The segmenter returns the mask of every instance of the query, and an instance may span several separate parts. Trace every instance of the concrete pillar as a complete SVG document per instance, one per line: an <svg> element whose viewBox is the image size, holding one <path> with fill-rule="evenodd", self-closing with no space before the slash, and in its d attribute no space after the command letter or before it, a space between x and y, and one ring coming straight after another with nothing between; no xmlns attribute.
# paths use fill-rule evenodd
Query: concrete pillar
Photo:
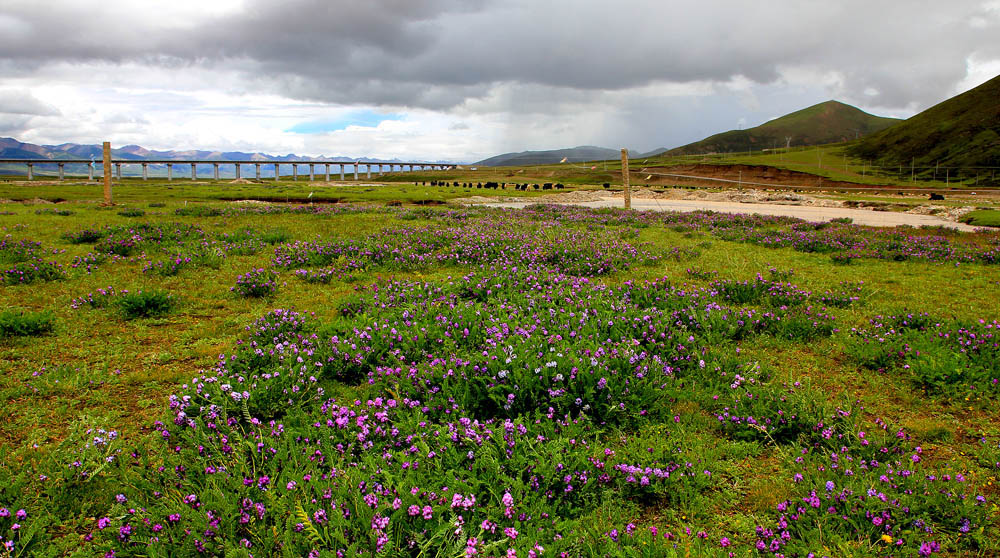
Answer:
<svg viewBox="0 0 1000 558"><path fill-rule="evenodd" d="M172 181L172 168L173 164L171 163L167 163L168 177L168 181Z"/></svg>
<svg viewBox="0 0 1000 558"><path fill-rule="evenodd" d="M33 180L33 163L27 163L27 177L28 181Z"/></svg>
<svg viewBox="0 0 1000 558"><path fill-rule="evenodd" d="M280 175L280 165L277 163L274 164L275 176L275 181L276 183L279 179Z"/></svg>
<svg viewBox="0 0 1000 558"><path fill-rule="evenodd" d="M213 163L213 174L214 180L218 181L219 179L219 164L217 163Z"/></svg>
<svg viewBox="0 0 1000 558"><path fill-rule="evenodd" d="M92 161L92 163L88 165L88 180L93 182L94 178L94 164Z"/></svg>
<svg viewBox="0 0 1000 558"><path fill-rule="evenodd" d="M191 166L191 179L192 181L196 180L196 163L192 161Z"/></svg>
<svg viewBox="0 0 1000 558"><path fill-rule="evenodd" d="M315 164L311 163L309 165L309 178L310 182L314 181L314 168Z"/></svg>
<svg viewBox="0 0 1000 558"><path fill-rule="evenodd" d="M235 177L237 180L241 179L241 167L240 163L235 163Z"/></svg>
<svg viewBox="0 0 1000 558"><path fill-rule="evenodd" d="M371 164L367 164L366 167L366 177L367 179L371 179L371 174L372 166Z"/></svg>
<svg viewBox="0 0 1000 558"><path fill-rule="evenodd" d="M382 164L378 164L377 168L377 172L378 176L382 176L384 173L383 165Z"/></svg>
<svg viewBox="0 0 1000 558"><path fill-rule="evenodd" d="M297 165L296 163L292 163L292 164L293 173L292 171L293 181L297 181Z"/></svg>
<svg viewBox="0 0 1000 558"><path fill-rule="evenodd" d="M340 180L343 181L345 180L345 165L343 164L339 164L340 176Z"/></svg>
<svg viewBox="0 0 1000 558"><path fill-rule="evenodd" d="M144 181L149 179L148 178L148 163L143 162L145 163L142 163L142 177Z"/></svg>
<svg viewBox="0 0 1000 558"><path fill-rule="evenodd" d="M117 163L115 164L116 168L116 178L121 181L121 169L122 165L121 163Z"/></svg>
<svg viewBox="0 0 1000 558"><path fill-rule="evenodd" d="M64 163L59 163L58 166L58 179L63 181L64 177Z"/></svg>
<svg viewBox="0 0 1000 558"><path fill-rule="evenodd" d="M355 162L354 167L354 181L358 180L358 175L360 162Z"/></svg>
<svg viewBox="0 0 1000 558"><path fill-rule="evenodd" d="M325 167L325 181L328 182L330 181L330 164L326 162Z"/></svg>
<svg viewBox="0 0 1000 558"><path fill-rule="evenodd" d="M255 176L258 181L261 179L261 164L259 163L255 163Z"/></svg>

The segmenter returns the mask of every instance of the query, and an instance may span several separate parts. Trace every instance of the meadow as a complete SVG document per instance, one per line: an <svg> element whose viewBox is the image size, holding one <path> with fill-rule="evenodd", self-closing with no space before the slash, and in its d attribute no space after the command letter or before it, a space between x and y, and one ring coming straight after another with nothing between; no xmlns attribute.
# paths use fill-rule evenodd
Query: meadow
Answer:
<svg viewBox="0 0 1000 558"><path fill-rule="evenodd" d="M881 229L762 216L625 212L536 205L520 211L355 203L303 205L201 203L134 192L127 206L104 208L86 202L0 206L0 364L0 398L7 413L0 425L0 556L992 556L1000 553L996 535L1000 431L995 415L1000 386L999 233L935 229Z"/></svg>

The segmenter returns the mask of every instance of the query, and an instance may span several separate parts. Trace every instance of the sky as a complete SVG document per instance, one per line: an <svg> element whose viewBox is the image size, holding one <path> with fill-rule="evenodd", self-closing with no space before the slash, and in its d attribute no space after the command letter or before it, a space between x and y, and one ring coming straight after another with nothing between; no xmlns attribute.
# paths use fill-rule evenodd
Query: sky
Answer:
<svg viewBox="0 0 1000 558"><path fill-rule="evenodd" d="M679 146L725 130L749 127L832 98L880 115L905 118L1000 75L1000 0L801 0L774 2L731 0L615 0L189 0L3 0L0 15L0 136L38 144L85 143L137 144L150 149L243 151L316 156L377 157L386 159L471 162L504 152L593 145L642 151Z"/></svg>

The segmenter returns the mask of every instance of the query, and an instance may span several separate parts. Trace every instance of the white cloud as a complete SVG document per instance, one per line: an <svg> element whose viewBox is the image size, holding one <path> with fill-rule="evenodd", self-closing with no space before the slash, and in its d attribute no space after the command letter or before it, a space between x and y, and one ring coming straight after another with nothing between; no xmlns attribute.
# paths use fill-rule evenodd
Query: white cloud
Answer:
<svg viewBox="0 0 1000 558"><path fill-rule="evenodd" d="M153 0L149 2L54 0L43 7L35 0L7 0L0 23L0 110L16 115L1 124L24 141L137 143L152 149L230 149L287 153L473 160L503 151L595 144L646 149L676 146L744 123L748 126L833 98L888 116L908 116L1000 73L1000 2L923 0L766 3L754 1L624 0L613 8L591 0L369 0L290 0L280 3L261 0ZM401 118L324 133L287 133L301 122L332 121L352 111L391 112Z"/></svg>

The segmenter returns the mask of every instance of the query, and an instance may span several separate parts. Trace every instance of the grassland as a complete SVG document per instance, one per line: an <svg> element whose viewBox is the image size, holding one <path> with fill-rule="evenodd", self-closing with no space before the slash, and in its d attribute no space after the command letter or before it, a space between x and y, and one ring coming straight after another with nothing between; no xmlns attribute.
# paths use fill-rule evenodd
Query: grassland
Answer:
<svg viewBox="0 0 1000 558"><path fill-rule="evenodd" d="M915 556L938 548L951 555L995 555L1000 429L996 424L996 320L1000 314L994 261L997 236L931 230L875 231L849 225L811 226L785 219L663 215L534 208L522 213L384 206L385 202L417 203L469 189L338 187L328 199L380 201L370 206L236 206L200 200L243 199L268 191L300 200L314 185L188 185L125 185L116 194L132 212L85 203L3 205L3 269L55 262L57 270L20 285L6 272L0 302L9 316L27 316L43 327L0 338L0 399L9 416L0 425L0 531L12 555L275 555L358 551L402 555L430 552L526 555L538 546L572 555L772 555L774 543L789 556L812 550L839 556ZM219 416L179 402L260 371L244 403L223 388ZM322 360L313 382L302 377L271 391L280 353ZM124 292L167 293L171 301L161 316L131 318L119 302ZM815 496L838 514L803 512L804 521L786 528L781 510ZM258 268L278 275L258 296L237 296L238 278ZM94 186L41 186L37 195L91 200ZM565 379L588 367L603 371L606 387ZM328 493L357 519L316 508ZM944 331L971 343L960 350L938 339ZM503 357L526 360L524 370L492 365ZM340 417L352 417L342 429L313 430ZM442 359L464 379L454 383L437 362ZM731 330L718 317L759 325ZM871 488L888 495L889 504L863 495ZM870 461L909 471L900 478ZM642 472L644 467L675 472L668 478ZM425 334L451 341L424 346ZM361 415L392 425L392 435ZM518 375L518 388L507 388L507 373ZM566 313L594 318L580 325ZM292 308L303 316L272 313Z"/></svg>
<svg viewBox="0 0 1000 558"><path fill-rule="evenodd" d="M981 209L965 214L961 221L974 226L989 227L1000 227L1000 211L989 209Z"/></svg>

